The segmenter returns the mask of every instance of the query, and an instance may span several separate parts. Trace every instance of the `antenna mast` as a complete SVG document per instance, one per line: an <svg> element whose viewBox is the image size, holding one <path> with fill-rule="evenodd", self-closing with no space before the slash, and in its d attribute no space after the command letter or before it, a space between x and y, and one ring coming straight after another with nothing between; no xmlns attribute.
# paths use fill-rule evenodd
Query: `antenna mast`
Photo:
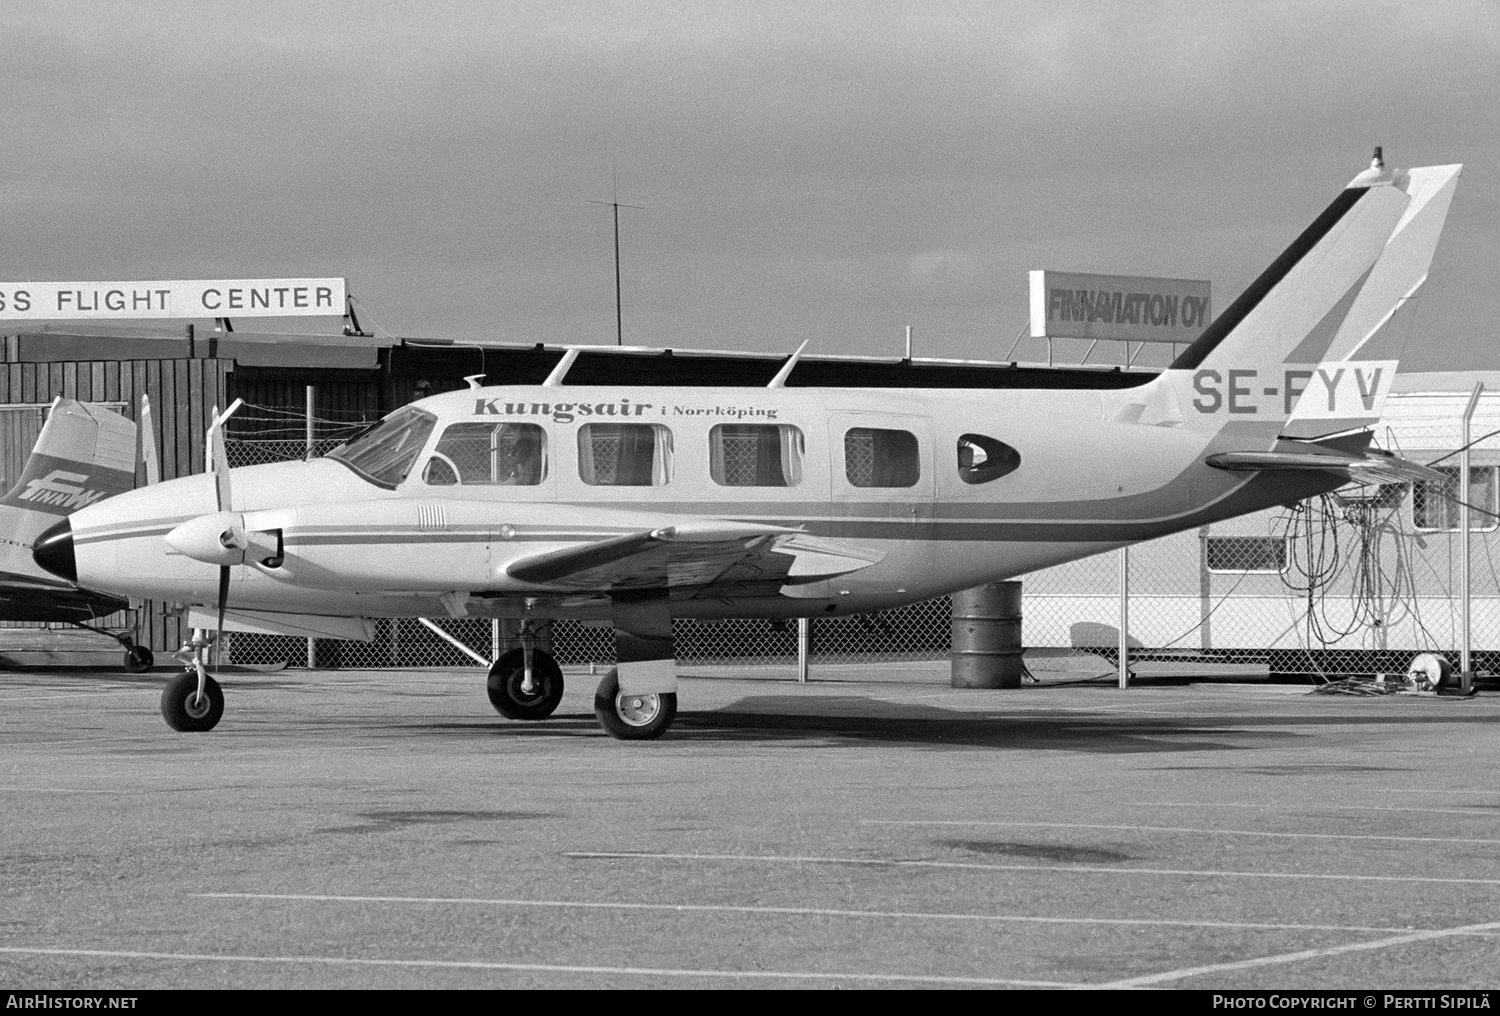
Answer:
<svg viewBox="0 0 1500 1016"><path fill-rule="evenodd" d="M592 200L588 202L610 206L613 211L614 243L614 261L616 304L617 346L623 346L623 334L621 288L620 248L619 229L619 211L621 207L641 210L643 206L623 204L618 201L618 171L612 167L613 178L614 200L607 202Z"/></svg>

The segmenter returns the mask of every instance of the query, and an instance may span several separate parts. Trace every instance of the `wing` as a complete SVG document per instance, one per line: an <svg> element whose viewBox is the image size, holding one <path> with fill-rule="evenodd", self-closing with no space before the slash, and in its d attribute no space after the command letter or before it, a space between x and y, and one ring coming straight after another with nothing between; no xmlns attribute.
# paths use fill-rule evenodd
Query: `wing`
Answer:
<svg viewBox="0 0 1500 1016"><path fill-rule="evenodd" d="M796 529L723 520L707 520L652 529L525 557L509 563L505 573L515 581L563 592L604 592L641 589L665 589L702 595L760 584L773 584L775 588L847 574L879 562L885 554L842 541L814 537Z"/></svg>

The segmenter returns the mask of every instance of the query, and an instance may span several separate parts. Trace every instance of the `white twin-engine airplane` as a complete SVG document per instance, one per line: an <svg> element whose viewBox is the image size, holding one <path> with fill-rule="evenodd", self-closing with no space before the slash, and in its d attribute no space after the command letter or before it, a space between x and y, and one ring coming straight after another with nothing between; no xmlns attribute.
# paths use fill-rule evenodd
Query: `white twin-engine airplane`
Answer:
<svg viewBox="0 0 1500 1016"><path fill-rule="evenodd" d="M216 425L210 472L138 489L81 509L42 538L34 557L44 568L94 590L177 602L272 630L337 632L370 616L576 618L612 623L618 662L599 684L594 706L603 728L620 739L654 738L667 730L677 710L672 618L811 617L874 611L929 598L1330 491L1356 479L1403 479L1422 469L1370 446L1371 431L1391 384L1412 299L1425 279L1461 167L1388 170L1376 159L1164 373L1123 389L1120 373L1101 372L1099 387L985 390L785 388L796 354L766 389L565 386L571 351L542 385L478 387L426 398L398 410L324 459L227 469ZM524 632L522 649L503 655L490 670L490 700L507 718L546 718L562 697L561 670ZM176 730L209 730L220 718L224 700L199 651L163 694L163 713Z"/></svg>

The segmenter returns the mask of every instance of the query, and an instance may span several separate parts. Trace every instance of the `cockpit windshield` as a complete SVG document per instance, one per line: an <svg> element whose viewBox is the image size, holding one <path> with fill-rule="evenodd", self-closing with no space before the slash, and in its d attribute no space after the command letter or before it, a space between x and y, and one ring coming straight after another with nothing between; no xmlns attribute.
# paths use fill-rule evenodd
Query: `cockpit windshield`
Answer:
<svg viewBox="0 0 1500 1016"><path fill-rule="evenodd" d="M436 425L436 417L428 412L408 406L389 415L369 429L329 453L328 457L344 463L362 477L384 487L394 488L406 478Z"/></svg>

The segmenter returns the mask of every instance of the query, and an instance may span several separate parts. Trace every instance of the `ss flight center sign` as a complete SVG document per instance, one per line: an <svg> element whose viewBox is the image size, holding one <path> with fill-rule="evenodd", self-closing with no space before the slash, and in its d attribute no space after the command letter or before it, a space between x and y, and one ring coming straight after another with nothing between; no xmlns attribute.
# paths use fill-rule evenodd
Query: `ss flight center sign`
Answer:
<svg viewBox="0 0 1500 1016"><path fill-rule="evenodd" d="M314 316L342 316L346 309L346 280L342 278L286 278L112 282L0 282L0 321L173 319Z"/></svg>

